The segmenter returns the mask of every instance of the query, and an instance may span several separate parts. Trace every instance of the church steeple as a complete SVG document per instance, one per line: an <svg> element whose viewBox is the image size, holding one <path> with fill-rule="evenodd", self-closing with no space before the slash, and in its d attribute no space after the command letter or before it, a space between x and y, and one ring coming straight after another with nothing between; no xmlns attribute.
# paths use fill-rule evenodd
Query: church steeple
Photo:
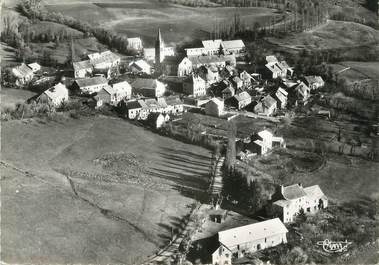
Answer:
<svg viewBox="0 0 379 265"><path fill-rule="evenodd" d="M158 28L158 32L155 44L155 64L159 66L161 61L162 61L163 53L164 44L161 33L160 28Z"/></svg>

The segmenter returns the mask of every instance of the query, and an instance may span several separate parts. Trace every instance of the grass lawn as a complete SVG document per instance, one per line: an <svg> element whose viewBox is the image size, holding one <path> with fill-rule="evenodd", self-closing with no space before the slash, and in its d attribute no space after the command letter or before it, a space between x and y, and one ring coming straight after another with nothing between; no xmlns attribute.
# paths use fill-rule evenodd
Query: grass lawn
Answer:
<svg viewBox="0 0 379 265"><path fill-rule="evenodd" d="M374 79L379 79L379 62L367 62L350 61L346 61L338 63L346 67L351 67L352 71L356 72L358 77L354 79L359 80L360 75L363 75L365 79L369 78Z"/></svg>
<svg viewBox="0 0 379 265"><path fill-rule="evenodd" d="M210 154L208 150L162 137L140 127L135 126L123 120L104 117L90 117L86 118L46 122L42 120L34 120L27 122L15 121L3 122L1 134L2 143L2 161L11 166L1 165L2 177L2 260L11 263L94 263L98 264L113 263L137 263L153 253L169 239L172 227L182 217L190 211L189 205L206 190L210 160ZM15 171L13 167L17 167L22 171Z"/></svg>

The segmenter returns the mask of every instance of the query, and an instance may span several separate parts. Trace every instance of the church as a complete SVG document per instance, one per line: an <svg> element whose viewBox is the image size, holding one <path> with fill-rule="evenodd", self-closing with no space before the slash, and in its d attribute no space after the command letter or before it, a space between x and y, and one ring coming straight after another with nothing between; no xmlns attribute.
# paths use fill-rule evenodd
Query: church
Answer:
<svg viewBox="0 0 379 265"><path fill-rule="evenodd" d="M145 60L149 61L154 63L157 70L160 66L160 63L168 56L174 56L175 52L174 47L166 47L162 37L160 29L158 29L158 32L157 37L155 43L155 47L153 48L145 48L144 51L144 56Z"/></svg>

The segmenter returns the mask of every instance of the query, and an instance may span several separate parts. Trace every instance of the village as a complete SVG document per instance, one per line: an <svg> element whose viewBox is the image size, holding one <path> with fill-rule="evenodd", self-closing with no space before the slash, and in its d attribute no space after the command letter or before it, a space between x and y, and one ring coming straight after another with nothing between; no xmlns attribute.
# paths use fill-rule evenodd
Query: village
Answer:
<svg viewBox="0 0 379 265"><path fill-rule="evenodd" d="M306 106L325 84L321 76L303 76L292 69L283 58L279 59L273 55L266 54L266 64L261 67L258 72L247 72L244 68L245 45L242 40L231 40L225 41L218 39L202 41L203 47L187 48L185 57L178 57L174 48L165 46L162 32L158 29L154 48L144 48L140 38L128 38L128 45L140 53L126 63L121 61L121 57L109 50L87 55L87 60L72 62L72 76L59 76L59 81L28 102L36 104L49 104L58 110L72 101L86 102L93 110L110 108L126 119L146 126L154 131L164 130L168 123L174 124L182 119L184 114L195 113L231 122L238 116L250 117L252 124L258 119L273 121L279 121L289 110L302 106ZM212 235L217 235L217 248L209 251L204 262L215 265L238 264L255 252L287 243L287 225L295 222L301 216L317 212L328 206L328 199L318 185L303 187L300 182L288 186L278 185L268 205L268 215L262 221L235 227L226 230L214 231ZM248 137L235 139L238 151L235 157L242 162L269 154L273 148L286 148L286 140L263 126ZM221 208L222 188L222 177L225 166L223 157L210 188L213 203L198 210L209 217L202 218L201 225L208 219L217 224L223 223L227 217L227 211ZM21 87L44 82L43 67L35 62L27 65L22 64L12 69L16 86ZM205 130L199 133L203 135L209 134L224 143L228 142L228 136L213 135ZM191 244L182 240L180 245L188 255ZM329 117L331 112L322 109L319 114ZM200 228L196 228L190 238L200 238L196 235ZM120 74L121 64L127 65L124 74ZM155 257L146 263L160 260ZM176 256L180 261L186 256ZM194 260L205 259L199 256Z"/></svg>

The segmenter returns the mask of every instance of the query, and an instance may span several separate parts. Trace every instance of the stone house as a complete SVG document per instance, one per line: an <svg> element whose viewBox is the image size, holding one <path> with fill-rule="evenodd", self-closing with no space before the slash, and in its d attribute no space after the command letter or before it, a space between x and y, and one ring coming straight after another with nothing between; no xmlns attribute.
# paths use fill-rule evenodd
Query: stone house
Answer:
<svg viewBox="0 0 379 265"><path fill-rule="evenodd" d="M246 254L251 253L268 248L287 243L287 239L286 235L288 231L284 224L280 221L279 217L261 222L251 224L219 232L218 233L219 248L212 254L212 265L232 265L232 259L237 259L245 256Z"/></svg>
<svg viewBox="0 0 379 265"><path fill-rule="evenodd" d="M316 212L327 207L328 205L328 198L324 194L318 184L304 188L301 184L294 184L289 186L282 186L278 187L277 191L272 195L272 207L271 211L273 216L278 217L285 223L287 223L295 221L297 215L303 210L305 214L311 214Z"/></svg>

